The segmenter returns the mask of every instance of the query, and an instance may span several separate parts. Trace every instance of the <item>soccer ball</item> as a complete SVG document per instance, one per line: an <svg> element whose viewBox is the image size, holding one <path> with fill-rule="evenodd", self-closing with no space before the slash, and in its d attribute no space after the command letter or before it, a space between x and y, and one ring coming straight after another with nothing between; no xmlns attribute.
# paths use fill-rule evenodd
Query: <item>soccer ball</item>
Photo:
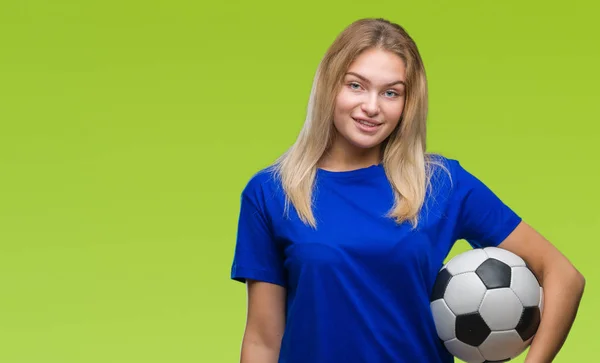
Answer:
<svg viewBox="0 0 600 363"><path fill-rule="evenodd" d="M535 276L521 257L507 250L494 247L487 247L469 250L454 257L440 269L434 285L430 300L430 305L438 335L449 352L454 356L465 362L474 363L509 360L521 354L530 344L538 328L543 308L543 290Z"/></svg>

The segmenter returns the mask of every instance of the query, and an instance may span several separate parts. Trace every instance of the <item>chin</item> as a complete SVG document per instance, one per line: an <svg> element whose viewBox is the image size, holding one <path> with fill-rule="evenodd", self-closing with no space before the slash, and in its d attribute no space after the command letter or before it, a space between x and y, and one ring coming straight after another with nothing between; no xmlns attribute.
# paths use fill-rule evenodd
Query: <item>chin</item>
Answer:
<svg viewBox="0 0 600 363"><path fill-rule="evenodd" d="M366 134L360 131L355 129L354 122L350 125L344 125L344 127L337 130L336 135L338 137L345 139L345 143L348 144L354 148L366 151L377 147L381 145L384 140L387 133L387 129L381 129L374 133L370 134ZM340 129L343 130L340 133Z"/></svg>
<svg viewBox="0 0 600 363"><path fill-rule="evenodd" d="M349 139L349 141L352 145L358 148L366 150L372 149L381 145L382 141L383 140L376 139L370 140L366 140L363 138L358 137L353 137Z"/></svg>

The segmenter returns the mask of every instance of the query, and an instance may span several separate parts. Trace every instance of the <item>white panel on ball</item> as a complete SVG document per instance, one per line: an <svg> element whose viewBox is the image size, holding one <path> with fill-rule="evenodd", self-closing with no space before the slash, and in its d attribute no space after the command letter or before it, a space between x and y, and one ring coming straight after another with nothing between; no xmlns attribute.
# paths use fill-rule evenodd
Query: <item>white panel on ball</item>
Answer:
<svg viewBox="0 0 600 363"><path fill-rule="evenodd" d="M514 329L517 325L523 312L523 307L520 301L510 288L501 288L487 291L479 310L480 315L492 331Z"/></svg>
<svg viewBox="0 0 600 363"><path fill-rule="evenodd" d="M496 247L487 247L483 249L486 254L491 258L493 258L503 262L508 265L512 267L521 266L526 266L525 262L522 258L515 254L505 249L500 248Z"/></svg>
<svg viewBox="0 0 600 363"><path fill-rule="evenodd" d="M528 307L535 306L539 306L540 302L540 286L537 280L531 271L526 267L513 267L511 277L511 288L524 305Z"/></svg>
<svg viewBox="0 0 600 363"><path fill-rule="evenodd" d="M437 333L440 338L444 341L454 339L455 337L455 322L456 318L455 316L446 304L443 299L439 299L431 303L431 308L435 322Z"/></svg>
<svg viewBox="0 0 600 363"><path fill-rule="evenodd" d="M472 313L477 311L486 291L486 287L478 276L473 272L468 272L457 276L453 276L448 284L445 292L444 299L452 312L457 315Z"/></svg>
<svg viewBox="0 0 600 363"><path fill-rule="evenodd" d="M474 249L460 254L452 258L446 265L447 270L450 274L454 275L466 272L471 272L476 270L479 265L487 259L486 253L481 249Z"/></svg>
<svg viewBox="0 0 600 363"><path fill-rule="evenodd" d="M462 342L457 339L453 339L445 342L444 343L447 349L451 354L460 359L468 363L482 363L486 360L481 354L477 348L466 344Z"/></svg>
<svg viewBox="0 0 600 363"><path fill-rule="evenodd" d="M512 330L508 331L492 332L484 342L479 346L479 350L485 359L491 361L498 361L506 359L511 359L521 354L527 347L528 343L524 342L516 331Z"/></svg>

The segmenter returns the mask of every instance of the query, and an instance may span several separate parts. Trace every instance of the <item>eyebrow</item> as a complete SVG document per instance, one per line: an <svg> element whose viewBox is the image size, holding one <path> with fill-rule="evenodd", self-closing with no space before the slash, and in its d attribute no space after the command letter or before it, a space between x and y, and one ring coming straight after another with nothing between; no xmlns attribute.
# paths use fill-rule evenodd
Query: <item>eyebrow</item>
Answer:
<svg viewBox="0 0 600 363"><path fill-rule="evenodd" d="M370 83L368 79L365 77L361 75L354 72L347 72L346 75L352 75L368 83ZM385 85L387 87L398 84L401 84L405 86L406 88L406 84L405 82L401 80L397 80L397 81L392 82Z"/></svg>

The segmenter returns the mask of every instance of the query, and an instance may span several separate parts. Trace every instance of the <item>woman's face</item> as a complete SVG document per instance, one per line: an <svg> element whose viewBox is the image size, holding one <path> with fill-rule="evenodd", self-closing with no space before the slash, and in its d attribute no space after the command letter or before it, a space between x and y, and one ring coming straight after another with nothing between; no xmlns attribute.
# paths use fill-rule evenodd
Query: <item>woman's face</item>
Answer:
<svg viewBox="0 0 600 363"><path fill-rule="evenodd" d="M347 72L344 76L341 89L336 98L333 122L337 132L336 142L343 144L345 148L374 149L391 134L398 124L404 108L405 96L406 68L404 62L400 57L393 53L379 49L370 49L361 54L350 66Z"/></svg>

